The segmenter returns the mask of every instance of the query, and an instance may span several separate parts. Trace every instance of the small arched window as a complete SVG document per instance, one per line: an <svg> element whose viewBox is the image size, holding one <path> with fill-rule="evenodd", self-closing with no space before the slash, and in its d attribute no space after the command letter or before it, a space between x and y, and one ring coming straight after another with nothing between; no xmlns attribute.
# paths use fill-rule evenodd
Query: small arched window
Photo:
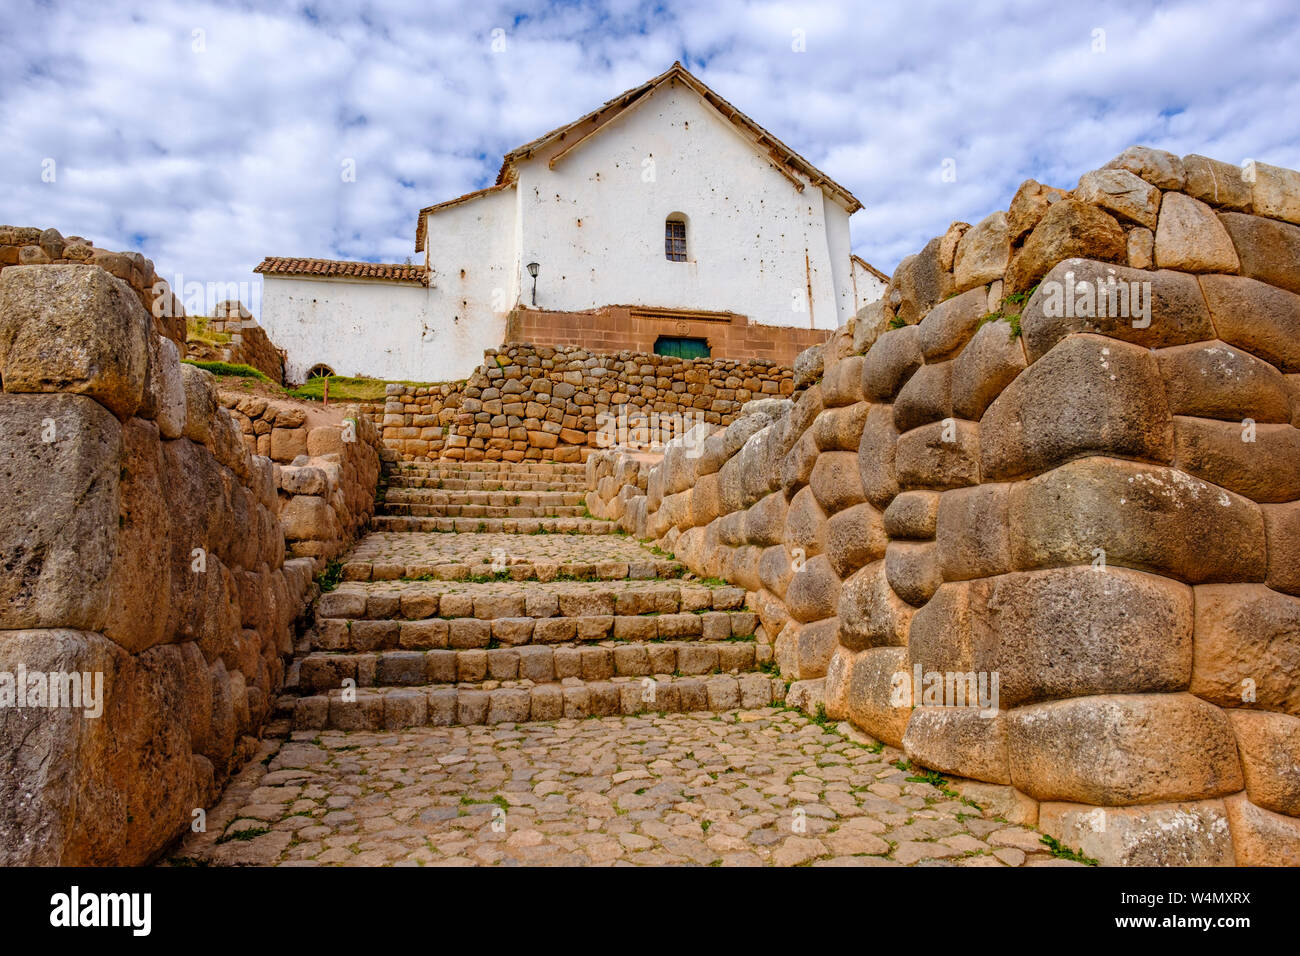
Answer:
<svg viewBox="0 0 1300 956"><path fill-rule="evenodd" d="M307 379L332 377L336 374L332 368L324 364L316 364L310 368L307 374Z"/></svg>
<svg viewBox="0 0 1300 956"><path fill-rule="evenodd" d="M667 260L682 262L687 261L686 229L686 222L684 217L674 215L665 220L665 252Z"/></svg>

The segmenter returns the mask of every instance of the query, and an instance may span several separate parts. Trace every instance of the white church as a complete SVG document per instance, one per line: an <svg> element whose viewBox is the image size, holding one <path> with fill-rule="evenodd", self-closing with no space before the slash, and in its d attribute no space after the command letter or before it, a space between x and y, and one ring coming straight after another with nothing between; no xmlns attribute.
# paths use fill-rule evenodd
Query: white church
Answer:
<svg viewBox="0 0 1300 956"><path fill-rule="evenodd" d="M605 353L626 349L687 357L766 359L785 364L882 294L887 278L850 252L849 217L862 206L855 197L693 76L678 62L666 72L506 155L494 185L419 210L413 265L268 256L255 270L263 276L261 325L286 353L286 380L299 383L311 374L358 375L389 380L446 381L464 379L482 362L484 350L510 343L576 345Z"/></svg>

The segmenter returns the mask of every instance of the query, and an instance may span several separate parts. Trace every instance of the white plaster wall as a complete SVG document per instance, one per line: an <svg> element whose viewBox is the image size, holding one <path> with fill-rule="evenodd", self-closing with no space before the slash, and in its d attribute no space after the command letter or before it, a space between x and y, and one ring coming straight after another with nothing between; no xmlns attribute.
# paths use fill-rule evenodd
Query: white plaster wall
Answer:
<svg viewBox="0 0 1300 956"><path fill-rule="evenodd" d="M851 259L854 294L856 298L854 313L866 305L879 299L884 295L887 284L865 268L857 259Z"/></svg>
<svg viewBox="0 0 1300 956"><path fill-rule="evenodd" d="M426 215L425 263L430 273L430 313L438 329L454 342L460 337L485 342L466 374L482 361L482 348L495 348L503 343L506 315L519 300L520 270L516 231L517 205L514 187L485 194L473 200Z"/></svg>
<svg viewBox="0 0 1300 956"><path fill-rule="evenodd" d="M264 276L261 323L274 343L286 352L285 375L289 383L301 383L312 366L322 362L340 375L423 382L464 379L482 360L483 349L499 344L499 331L485 336L471 325L447 328L436 320L429 290L419 286L371 280L352 281L268 275Z"/></svg>
<svg viewBox="0 0 1300 956"><path fill-rule="evenodd" d="M837 282L850 287L848 217L814 185L799 191L733 125L687 88L674 84L660 88L549 168L547 159L566 144L555 145L519 166L520 263L540 262L537 304L544 309L581 310L614 303L739 312L762 324L833 329L851 314L851 300ZM664 256L664 221L672 213L683 213L688 220L688 262L671 262ZM654 159L653 182L644 177L646 158Z"/></svg>

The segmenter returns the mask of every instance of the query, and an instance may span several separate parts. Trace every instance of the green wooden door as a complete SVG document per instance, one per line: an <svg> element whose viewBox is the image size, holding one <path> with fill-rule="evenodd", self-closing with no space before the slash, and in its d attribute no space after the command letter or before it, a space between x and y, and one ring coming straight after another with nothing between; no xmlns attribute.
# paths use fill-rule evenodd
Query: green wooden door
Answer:
<svg viewBox="0 0 1300 956"><path fill-rule="evenodd" d="M687 359L710 358L710 351L706 340L698 338L660 336L656 341L654 350L656 354Z"/></svg>

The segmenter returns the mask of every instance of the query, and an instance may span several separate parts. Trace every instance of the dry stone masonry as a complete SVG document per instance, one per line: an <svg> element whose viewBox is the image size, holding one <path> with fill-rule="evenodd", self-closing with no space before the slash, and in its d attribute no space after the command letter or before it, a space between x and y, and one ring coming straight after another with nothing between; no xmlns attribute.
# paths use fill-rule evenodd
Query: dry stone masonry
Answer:
<svg viewBox="0 0 1300 956"><path fill-rule="evenodd" d="M744 587L790 689L789 700L851 722L923 766L962 779L961 790L1027 803L1042 831L1109 864L1300 864L1300 420L1300 173L1259 164L1246 168L1134 147L1066 192L1027 181L1009 206L973 226L959 222L897 268L885 296L798 363L793 401L754 403L728 425L673 444L658 462L606 450L588 458L589 510L676 553L692 571ZM997 675L996 706L954 706L953 693L964 684L972 699Z"/></svg>
<svg viewBox="0 0 1300 956"><path fill-rule="evenodd" d="M156 856L218 796L224 783L257 749L257 736L272 714L293 645L293 624L313 591L313 575L366 517L356 491L366 481L371 500L379 461L374 431L363 421L343 451L324 425L307 433L308 452L283 465L251 452L233 415L220 403L213 375L180 361L176 342L157 333L138 289L92 263L7 266L0 275L0 459L5 514L0 524L0 763L0 860L5 864L139 864ZM328 534L296 535L291 517L302 501L315 499L353 516L328 525ZM331 431L340 436L348 423L335 421Z"/></svg>
<svg viewBox="0 0 1300 956"><path fill-rule="evenodd" d="M153 262L137 252L116 252L95 248L92 241L78 236L65 237L55 228L0 226L0 269L18 265L63 264L89 264L98 266L127 283L154 320L155 332L169 339L184 353L185 343L185 313L182 303L171 291L168 283L156 274Z"/></svg>
<svg viewBox="0 0 1300 956"><path fill-rule="evenodd" d="M220 341L216 344L192 339L186 343L189 358L204 361L215 361L248 366L260 372L277 385L283 384L283 356L251 314L238 300L228 300L217 304L211 316L200 319L204 326L204 331Z"/></svg>
<svg viewBox="0 0 1300 956"><path fill-rule="evenodd" d="M610 445L600 437L621 427L627 432L642 431L644 444L653 443L649 431L663 433L681 422L727 424L741 406L755 397L789 395L794 389L791 370L764 361L690 360L628 352L600 356L578 348L551 348L520 345L485 352L485 363L465 382L425 386L389 385L380 423L385 444L403 460L530 461L582 462L592 450Z"/></svg>
<svg viewBox="0 0 1300 956"><path fill-rule="evenodd" d="M343 565L339 589L323 594L290 681L303 695L294 706L295 729L374 730L632 714L762 707L784 695L784 684L759 669L771 661L771 648L754 640L758 617L747 608L745 590L687 578L680 563L627 538L608 534L612 524L555 515L561 501L582 501L584 482L582 465L555 463L509 465L448 461L405 467L391 479L384 511L399 511L356 547ZM405 517L417 507L425 517Z"/></svg>

